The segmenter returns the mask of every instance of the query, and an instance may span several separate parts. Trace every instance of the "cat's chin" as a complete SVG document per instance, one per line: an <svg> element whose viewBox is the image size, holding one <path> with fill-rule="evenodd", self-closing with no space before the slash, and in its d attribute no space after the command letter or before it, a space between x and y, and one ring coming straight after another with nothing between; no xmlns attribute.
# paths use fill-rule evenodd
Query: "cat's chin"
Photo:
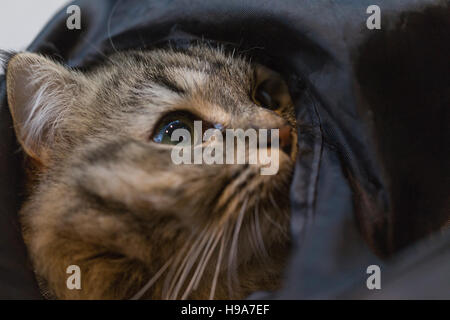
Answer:
<svg viewBox="0 0 450 320"><path fill-rule="evenodd" d="M266 248L272 255L264 257L254 255L239 260L235 270L231 274L225 265L218 275L214 272L217 262L214 256L212 260L214 268L207 267L200 281L196 284L194 289L187 294L189 286L192 286L195 272L191 272L186 282L180 285L174 274L170 275L170 264L165 274L143 293L139 295L139 293L146 285L151 280L161 271L162 259L149 265L128 257L113 253L96 252L86 244L79 242L78 247L80 255L86 257L79 261L68 258L62 250L63 243L58 244L56 238L52 245L52 249L61 249L58 253L53 252L48 244L46 249L41 248L40 253L44 255L34 259L41 289L44 297L48 299L184 299L243 299L255 291L269 291L276 290L281 283L281 276L289 251L289 241L281 241ZM70 261L82 269L81 290L68 290L67 281L69 275L61 271L61 267L65 266ZM75 247L71 247L69 254L73 254ZM215 279L222 279L214 285ZM169 258L165 263L174 261ZM49 262L54 268L48 268ZM95 256L86 256L87 251L91 255ZM211 286L215 286L213 294ZM239 253L241 256L246 253Z"/></svg>
<svg viewBox="0 0 450 320"><path fill-rule="evenodd" d="M146 233L130 236L133 232L119 222L111 220L105 215L87 216L85 221L93 226L88 230L81 220L75 220L73 225L66 225L67 233L48 224L45 232L34 233L30 229L26 234L26 239L38 276L46 281L40 281L44 296L48 298L69 299L129 299L134 297L146 299L178 299L182 298L199 299L242 299L253 292L261 290L275 290L280 283L280 278L289 249L288 230L288 220L264 220L258 228L254 223L256 208L248 203L248 207L241 222L241 235L236 242L234 241L239 219L221 229L217 226L208 230L197 230L195 237L191 231L180 227L175 232L176 218L172 222L171 231L164 231L164 225L160 223L161 232L155 231L149 243ZM82 279L81 290L69 290L67 286L68 275L65 271L69 265L76 265L80 267ZM161 272L160 276L143 294L135 296ZM117 242L100 241L115 238ZM170 226L172 221L168 218L166 227ZM287 208L283 208L283 214L288 215ZM220 272L216 273L218 263L220 263ZM195 275L201 276L195 281ZM259 210L261 216L266 214ZM108 234L104 229L109 227Z"/></svg>

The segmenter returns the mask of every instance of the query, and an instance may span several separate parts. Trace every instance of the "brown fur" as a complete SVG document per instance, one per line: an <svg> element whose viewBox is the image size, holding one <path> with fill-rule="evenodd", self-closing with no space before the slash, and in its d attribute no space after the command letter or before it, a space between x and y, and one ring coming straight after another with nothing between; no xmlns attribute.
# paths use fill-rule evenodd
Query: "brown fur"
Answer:
<svg viewBox="0 0 450 320"><path fill-rule="evenodd" d="M232 57L221 50L199 45L182 52L170 50L138 51L118 53L108 58L103 65L85 73L68 69L41 56L29 53L16 54L10 61L7 70L8 100L17 136L27 154L38 165L30 196L20 213L24 236L36 274L41 279L48 295L64 299L120 299L133 297L167 263L167 268L141 297L146 298L243 298L253 291L274 289L278 286L289 245L289 185L296 153L296 130L292 130L293 147L290 154L280 152L280 170L276 176L263 176L259 174L260 165L174 165L170 158L172 146L154 143L150 138L159 120L167 113L178 110L188 111L211 123L219 123L228 128L279 128L287 123L295 127L293 108L286 88L282 85L281 104L276 111L260 107L252 98L255 89L264 77L277 77L273 72L239 57ZM81 267L82 290L69 290L66 286L66 267L74 264ZM194 290L194 274L201 275ZM43 99L33 100L41 92ZM201 261L207 261L202 272Z"/></svg>

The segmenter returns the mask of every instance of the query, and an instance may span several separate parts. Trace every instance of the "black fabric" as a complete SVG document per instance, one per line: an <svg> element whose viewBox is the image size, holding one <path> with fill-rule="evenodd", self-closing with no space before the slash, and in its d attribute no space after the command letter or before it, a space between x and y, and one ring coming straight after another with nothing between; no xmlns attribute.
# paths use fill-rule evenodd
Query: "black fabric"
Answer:
<svg viewBox="0 0 450 320"><path fill-rule="evenodd" d="M286 286L277 293L255 293L251 298L304 298L371 297L365 286L365 271L368 265L377 264L391 272L391 280L399 273L398 261L417 261L412 258L397 258L397 253L435 232L449 219L450 155L449 109L450 101L450 9L448 1L377 1L382 13L382 30L369 30L366 26L366 9L373 1L362 0L268 1L227 1L215 0L203 1L82 0L73 2L81 7L82 30L67 30L66 25L67 16L65 7L53 18L30 46L29 51L47 54L73 67L86 69L102 60L108 53L134 48L150 48L169 42L176 47L186 45L194 39L205 39L229 45L242 53L259 60L282 73L287 80L294 99L298 118L301 150L292 187L292 233L294 241L294 252L286 274ZM0 298L39 298L20 235L16 215L22 199L21 156L14 138L2 81L0 116L0 175ZM418 245L435 251L429 255L448 257L448 236L436 235L433 241L443 243L437 252L428 240ZM448 290L435 291L429 286L421 288L425 295L442 297ZM429 272L436 260L423 253L420 259ZM450 283L444 272L436 272L440 283ZM415 279L426 274L411 271ZM414 255L417 250L409 249L405 255ZM396 293L402 290L391 286Z"/></svg>

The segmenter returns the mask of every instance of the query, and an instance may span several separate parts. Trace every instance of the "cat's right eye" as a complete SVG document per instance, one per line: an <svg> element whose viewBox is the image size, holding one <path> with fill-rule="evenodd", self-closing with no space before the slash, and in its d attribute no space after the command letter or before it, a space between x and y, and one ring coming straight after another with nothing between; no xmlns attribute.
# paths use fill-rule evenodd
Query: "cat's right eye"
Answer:
<svg viewBox="0 0 450 320"><path fill-rule="evenodd" d="M276 80L270 79L266 79L258 85L254 93L253 99L255 103L263 107L268 109L275 110L280 107L280 102L275 99L274 93L277 88L278 84Z"/></svg>
<svg viewBox="0 0 450 320"><path fill-rule="evenodd" d="M255 85L251 97L254 103L262 107L273 111L285 108L291 104L291 100L288 87L286 83L280 75L274 71L270 70L265 67L259 66L255 71Z"/></svg>

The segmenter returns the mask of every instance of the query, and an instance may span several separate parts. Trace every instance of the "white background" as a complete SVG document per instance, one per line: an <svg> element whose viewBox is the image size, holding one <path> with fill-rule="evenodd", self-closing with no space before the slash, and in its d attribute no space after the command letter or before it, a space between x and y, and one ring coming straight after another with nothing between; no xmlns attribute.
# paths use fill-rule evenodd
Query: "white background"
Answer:
<svg viewBox="0 0 450 320"><path fill-rule="evenodd" d="M70 1L64 0L0 0L0 49L19 50L24 50L33 40L49 20L57 11L65 6Z"/></svg>

